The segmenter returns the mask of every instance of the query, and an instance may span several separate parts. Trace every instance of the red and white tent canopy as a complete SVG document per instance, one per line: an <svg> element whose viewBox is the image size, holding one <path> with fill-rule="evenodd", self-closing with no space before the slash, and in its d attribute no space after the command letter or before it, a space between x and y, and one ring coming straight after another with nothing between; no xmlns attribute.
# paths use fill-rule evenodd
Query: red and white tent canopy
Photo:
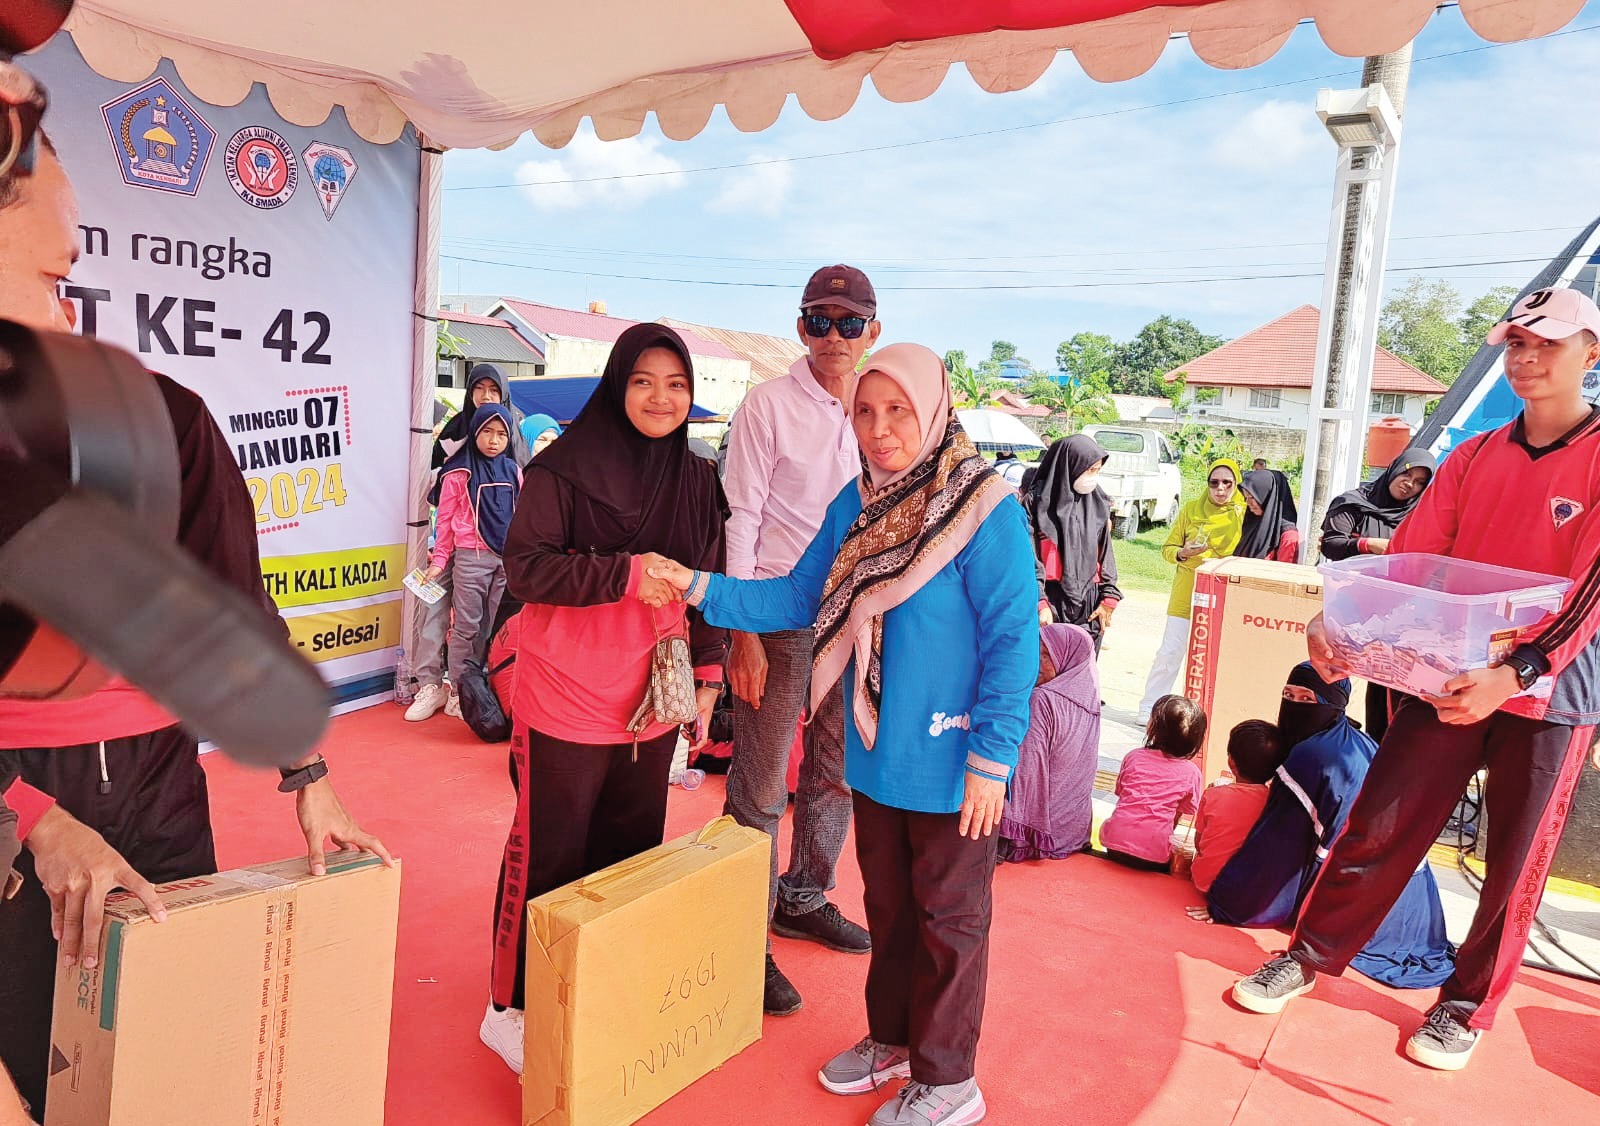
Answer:
<svg viewBox="0 0 1600 1126"><path fill-rule="evenodd" d="M604 140L636 135L652 111L666 136L682 140L701 132L719 103L739 130L754 132L772 125L791 93L814 119L835 119L853 106L865 78L889 101L912 102L933 93L954 61L962 62L979 86L996 93L1024 88L1039 78L1060 51L1070 51L1090 77L1108 82L1133 78L1151 67L1174 36L1183 35L1199 57L1219 68L1250 68L1276 53L1300 21L1313 20L1331 50L1349 57L1386 53L1413 39L1435 9L1437 0L1150 0L607 0L597 5L561 0L279 0L265 5L213 0L81 0L68 26L89 63L107 77L136 82L169 56L192 91L215 104L235 104L261 81L284 119L316 125L342 104L354 128L370 141L391 141L409 119L434 142L449 147L506 146L530 129L548 146L564 145L587 115ZM1509 41L1549 34L1573 19L1585 0L1459 0L1465 20L1486 40Z"/></svg>

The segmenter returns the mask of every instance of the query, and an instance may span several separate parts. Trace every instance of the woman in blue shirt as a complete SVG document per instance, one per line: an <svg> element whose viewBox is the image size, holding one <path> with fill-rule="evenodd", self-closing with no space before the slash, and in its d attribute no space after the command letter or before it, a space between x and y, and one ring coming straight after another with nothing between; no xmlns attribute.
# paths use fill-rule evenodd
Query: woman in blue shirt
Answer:
<svg viewBox="0 0 1600 1126"><path fill-rule="evenodd" d="M816 537L788 576L747 582L690 570L660 558L645 561L650 573L686 595L710 623L755 632L817 627L811 695L813 706L844 677L850 687L846 729L846 778L854 792L856 844L873 947L866 989L869 1035L821 1069L823 1086L838 1094L868 1094L895 1077L912 1081L872 1117L872 1126L960 1126L981 1121L986 1108L973 1073L985 989L996 827L1029 718L1029 699L1040 666L1036 579L1025 514L1011 489L989 468L953 415L948 376L938 355L920 345L898 344L874 352L854 391L852 421L863 456L863 474L835 498Z"/></svg>

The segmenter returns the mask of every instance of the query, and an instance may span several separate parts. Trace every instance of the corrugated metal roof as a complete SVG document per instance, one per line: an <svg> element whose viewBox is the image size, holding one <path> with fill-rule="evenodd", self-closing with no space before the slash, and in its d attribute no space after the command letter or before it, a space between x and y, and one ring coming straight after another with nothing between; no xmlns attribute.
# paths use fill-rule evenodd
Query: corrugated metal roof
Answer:
<svg viewBox="0 0 1600 1126"><path fill-rule="evenodd" d="M613 343L628 328L639 322L602 314L559 308L507 297L502 303L541 335ZM680 332L693 355L731 359L741 358L723 344L705 339L692 332L685 334Z"/></svg>
<svg viewBox="0 0 1600 1126"><path fill-rule="evenodd" d="M1309 303L1165 374L1168 382L1185 372L1187 385L1200 387L1221 386L1311 388L1313 380L1320 312ZM1376 353L1371 391L1439 396L1448 389L1439 381L1380 346Z"/></svg>
<svg viewBox="0 0 1600 1126"><path fill-rule="evenodd" d="M807 355L807 349L795 339L704 325L672 318L661 318L661 322L681 330L686 330L701 337L719 342L751 363L751 384L763 382L785 375L796 361Z"/></svg>
<svg viewBox="0 0 1600 1126"><path fill-rule="evenodd" d="M448 325L450 333L466 342L466 359L488 361L527 363L542 363L546 357L531 345L506 321L441 312L439 320Z"/></svg>

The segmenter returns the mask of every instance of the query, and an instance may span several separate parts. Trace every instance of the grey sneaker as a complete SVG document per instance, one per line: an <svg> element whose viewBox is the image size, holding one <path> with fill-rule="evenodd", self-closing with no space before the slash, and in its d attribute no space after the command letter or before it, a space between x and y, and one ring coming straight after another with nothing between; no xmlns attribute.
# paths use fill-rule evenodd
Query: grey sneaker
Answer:
<svg viewBox="0 0 1600 1126"><path fill-rule="evenodd" d="M841 1095L870 1094L894 1079L910 1077L909 1053L906 1048L879 1044L868 1035L853 1047L841 1053L828 1062L819 1073L820 1082L830 1092Z"/></svg>
<svg viewBox="0 0 1600 1126"><path fill-rule="evenodd" d="M1291 999L1310 991L1313 987L1315 974L1285 953L1272 959L1254 973L1236 983L1232 992L1233 1000L1247 1010L1260 1014L1275 1014L1281 1011Z"/></svg>
<svg viewBox="0 0 1600 1126"><path fill-rule="evenodd" d="M962 1083L937 1086L913 1082L906 1085L897 1096L883 1105L870 1120L868 1126L970 1126L983 1121L986 1115L986 1106L975 1079L970 1079Z"/></svg>
<svg viewBox="0 0 1600 1126"><path fill-rule="evenodd" d="M1424 1066L1440 1070L1455 1071L1465 1068L1482 1032L1468 1027L1474 1006L1459 1002L1441 1001L1428 1011L1423 1025L1414 1032L1406 1044L1406 1055Z"/></svg>

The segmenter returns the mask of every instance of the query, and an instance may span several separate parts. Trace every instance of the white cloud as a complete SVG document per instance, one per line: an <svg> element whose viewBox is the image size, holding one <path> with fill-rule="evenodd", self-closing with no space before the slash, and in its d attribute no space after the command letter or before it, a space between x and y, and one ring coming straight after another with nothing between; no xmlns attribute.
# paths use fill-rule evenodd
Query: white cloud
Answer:
<svg viewBox="0 0 1600 1126"><path fill-rule="evenodd" d="M1308 97L1293 101L1276 99L1254 106L1216 141L1217 158L1223 163L1241 169L1264 171L1293 164L1314 152L1330 153L1328 162L1330 166L1332 149L1313 111L1313 104Z"/></svg>
<svg viewBox="0 0 1600 1126"><path fill-rule="evenodd" d="M551 159L526 160L518 166L515 177L525 198L540 210L560 210L598 204L621 207L635 207L651 197L677 189L683 185L683 177L676 174L684 165L660 151L661 140L649 137L639 137L604 143L586 130Z"/></svg>
<svg viewBox="0 0 1600 1126"><path fill-rule="evenodd" d="M785 205L793 179L793 165L774 163L746 169L731 176L706 205L710 211L726 213L747 213L771 217L779 214Z"/></svg>

